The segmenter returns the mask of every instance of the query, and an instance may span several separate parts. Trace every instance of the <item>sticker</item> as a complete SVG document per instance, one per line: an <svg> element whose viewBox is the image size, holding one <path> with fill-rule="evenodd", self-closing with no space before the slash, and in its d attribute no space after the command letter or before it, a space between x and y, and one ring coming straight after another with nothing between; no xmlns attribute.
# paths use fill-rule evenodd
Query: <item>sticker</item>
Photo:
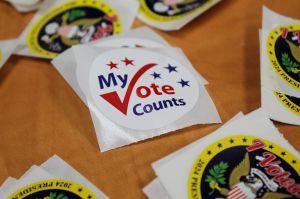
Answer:
<svg viewBox="0 0 300 199"><path fill-rule="evenodd" d="M161 22L166 22L178 20L190 15L196 12L201 9L204 9L211 6L211 4L213 4L216 2L209 0L141 0L141 14L145 17L151 20Z"/></svg>
<svg viewBox="0 0 300 199"><path fill-rule="evenodd" d="M7 198L8 199L63 199L95 199L97 198L95 194L90 191L90 190L79 184L70 181L64 180L45 180L47 181L43 181L29 185L17 191Z"/></svg>
<svg viewBox="0 0 300 199"><path fill-rule="evenodd" d="M28 48L34 53L49 57L54 57L65 50L74 45L87 43L95 40L119 33L123 30L119 16L114 9L107 4L101 1L87 0L73 0L52 9L44 15L33 25L28 34L27 41Z"/></svg>
<svg viewBox="0 0 300 199"><path fill-rule="evenodd" d="M282 80L289 85L295 89L300 90L300 24L290 24L292 25L281 26L274 29L269 35L267 41L267 50L268 56L273 68Z"/></svg>
<svg viewBox="0 0 300 199"><path fill-rule="evenodd" d="M252 199L257 198L266 199L270 198L274 199L278 198L300 198L300 160L290 153L278 145L267 140L251 136L232 136L218 141L208 147L198 158L194 164L190 173L188 187L189 198L245 198Z"/></svg>
<svg viewBox="0 0 300 199"><path fill-rule="evenodd" d="M292 96L287 95L274 91L273 92L274 94L280 102L281 103L283 104L285 108L286 108L293 113L297 115L300 115L300 99Z"/></svg>
<svg viewBox="0 0 300 199"><path fill-rule="evenodd" d="M148 130L162 127L175 121L191 110L195 105L198 100L199 92L199 87L195 78L189 70L178 62L160 53L152 52L145 49L137 48L122 48L104 52L93 61L90 72L89 82L91 95L95 104L103 114L111 120L121 125L132 129L143 130Z"/></svg>

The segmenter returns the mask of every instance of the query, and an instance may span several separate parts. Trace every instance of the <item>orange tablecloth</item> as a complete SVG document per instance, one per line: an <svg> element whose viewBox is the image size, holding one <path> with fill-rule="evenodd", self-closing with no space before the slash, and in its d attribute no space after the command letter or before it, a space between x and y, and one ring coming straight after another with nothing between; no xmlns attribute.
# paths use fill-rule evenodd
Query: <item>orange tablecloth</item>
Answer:
<svg viewBox="0 0 300 199"><path fill-rule="evenodd" d="M163 136L104 153L100 153L91 119L87 108L66 82L52 66L48 60L12 56L0 72L0 183L9 176L20 177L32 164L40 164L54 154L58 154L71 165L112 198L145 198L142 188L150 182L155 176L151 167L151 163L180 148L204 136L217 129L221 125L199 125L191 127ZM207 88L217 107L224 123L239 111L247 113L260 107L260 83L258 30L261 26L262 14L262 6L265 5L281 14L300 19L300 0L225 0L218 5L193 21L180 31L168 32L157 31L173 45L182 48L198 71L210 82ZM29 22L33 14L20 14L10 5L1 0L0 5L0 40L18 37ZM277 123L276 125L293 146L300 151L300 127ZM143 25L140 21L136 20L134 27Z"/></svg>

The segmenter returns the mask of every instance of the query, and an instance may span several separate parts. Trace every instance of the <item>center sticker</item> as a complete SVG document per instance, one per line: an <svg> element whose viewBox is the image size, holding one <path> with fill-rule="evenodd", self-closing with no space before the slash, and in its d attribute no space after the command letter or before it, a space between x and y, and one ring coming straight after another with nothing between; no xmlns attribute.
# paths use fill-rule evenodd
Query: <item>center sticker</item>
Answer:
<svg viewBox="0 0 300 199"><path fill-rule="evenodd" d="M121 32L122 28L120 18L114 9L109 5L101 1L87 0L73 0L58 6L58 7L52 9L44 15L33 25L28 34L27 41L28 48L34 53L45 56L54 57L61 53L70 47L74 45L87 43L96 40Z"/></svg>
<svg viewBox="0 0 300 199"><path fill-rule="evenodd" d="M198 158L194 164L189 176L188 191L189 198L194 199L199 199L203 198L208 199L222 198L239 199L243 198L248 199L253 199L257 198L264 199L300 198L300 160L292 154L278 145L267 140L251 136L232 136L218 141L207 148Z"/></svg>
<svg viewBox="0 0 300 199"><path fill-rule="evenodd" d="M29 185L17 191L7 198L8 199L97 199L97 196L88 189L79 184L70 181L64 180L45 180L47 181L43 181Z"/></svg>
<svg viewBox="0 0 300 199"><path fill-rule="evenodd" d="M177 120L191 110L195 105L198 100L199 92L198 84L195 78L187 68L178 62L160 53L151 52L147 50L139 48L131 49L124 48L108 51L98 56L93 62L90 73L90 91L94 102L101 112L111 120L121 125L132 129L143 130L148 130L162 127Z"/></svg>
<svg viewBox="0 0 300 199"><path fill-rule="evenodd" d="M141 13L147 18L157 21L165 22L177 20L192 14L193 13L199 9L203 9L203 7L207 7L215 2L211 0L141 0Z"/></svg>
<svg viewBox="0 0 300 199"><path fill-rule="evenodd" d="M267 50L269 58L273 68L280 77L284 81L289 85L295 89L300 90L300 24L292 24L290 25L284 26L276 28L269 34L267 42Z"/></svg>

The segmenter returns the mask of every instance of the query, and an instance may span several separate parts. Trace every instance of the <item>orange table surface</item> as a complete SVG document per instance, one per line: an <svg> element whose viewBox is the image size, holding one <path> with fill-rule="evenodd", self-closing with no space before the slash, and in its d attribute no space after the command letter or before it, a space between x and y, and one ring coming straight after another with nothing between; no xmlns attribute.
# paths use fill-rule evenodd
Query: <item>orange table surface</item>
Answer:
<svg viewBox="0 0 300 199"><path fill-rule="evenodd" d="M156 177L151 167L151 163L188 144L207 135L222 125L220 124L192 126L166 135L103 153L99 149L92 121L88 109L67 83L47 60L16 56L14 54L0 71L0 183L5 180L8 176L19 177L33 164L40 164L54 154L59 155L104 192L111 198L122 198L127 199L146 198L141 189ZM155 30L174 46L182 48L198 72L202 74L209 82L207 89L215 103L223 121L226 122L238 112L248 113L260 107L260 95L259 42L258 31L262 23L262 6L264 5L284 15L300 19L300 0L225 0L197 18L179 31L165 32ZM20 35L32 17L34 13L24 14L19 13L8 3L0 1L0 40L15 38ZM274 122L284 136L296 149L300 151L300 127ZM145 25L136 18L134 27Z"/></svg>

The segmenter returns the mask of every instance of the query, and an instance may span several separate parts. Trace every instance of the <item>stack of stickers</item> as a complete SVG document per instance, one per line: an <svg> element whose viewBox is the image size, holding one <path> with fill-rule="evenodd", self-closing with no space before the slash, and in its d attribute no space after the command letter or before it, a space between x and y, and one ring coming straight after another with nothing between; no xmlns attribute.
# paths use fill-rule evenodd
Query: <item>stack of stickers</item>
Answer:
<svg viewBox="0 0 300 199"><path fill-rule="evenodd" d="M41 4L44 0L25 0L27 1L21 0L5 0L11 3L19 12L27 12L38 9Z"/></svg>
<svg viewBox="0 0 300 199"><path fill-rule="evenodd" d="M300 125L300 21L285 17L277 14L264 7L263 14L263 27L260 35L261 47L261 63L262 107L268 114L271 119L286 123Z"/></svg>
<svg viewBox="0 0 300 199"><path fill-rule="evenodd" d="M181 28L195 18L216 4L222 0L140 0L141 5L140 8L139 18L146 23L160 29L169 31L170 30L176 30Z"/></svg>
<svg viewBox="0 0 300 199"><path fill-rule="evenodd" d="M37 166L35 165L30 168L21 178L17 179L10 177L4 182L0 188L0 195L2 199L29 199L73 199L77 198L92 199L107 199L108 197L84 177L65 162L57 156L55 155L41 165Z"/></svg>
<svg viewBox="0 0 300 199"><path fill-rule="evenodd" d="M144 188L144 192L148 197L153 199L162 198L182 199L189 198L201 199L216 198L251 199L258 198L265 199L300 198L300 154L287 142L262 110L257 110L245 116L239 114L219 129L207 136L187 146L156 162L152 165L157 177L154 181Z"/></svg>
<svg viewBox="0 0 300 199"><path fill-rule="evenodd" d="M194 68L180 49L171 47L164 39L148 28L140 28L135 30L86 45L79 45L69 49L52 61L55 67L66 80L85 104L89 107L97 135L101 151L105 151L126 145L196 124L219 123L220 119L215 107L204 86L207 82Z"/></svg>

